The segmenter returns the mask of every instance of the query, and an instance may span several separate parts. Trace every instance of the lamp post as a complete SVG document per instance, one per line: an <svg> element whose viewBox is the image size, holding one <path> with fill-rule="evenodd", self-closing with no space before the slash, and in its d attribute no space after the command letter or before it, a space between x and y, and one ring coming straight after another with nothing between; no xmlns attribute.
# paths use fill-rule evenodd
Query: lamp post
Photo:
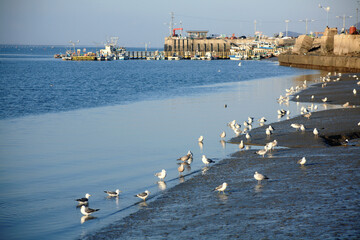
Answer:
<svg viewBox="0 0 360 240"><path fill-rule="evenodd" d="M341 29L345 31L345 19L348 18L352 18L352 16L346 16L345 14L342 16L335 16L338 18L342 18L343 20L343 29Z"/></svg>
<svg viewBox="0 0 360 240"><path fill-rule="evenodd" d="M328 6L329 7L325 7L320 4L319 3L319 8L320 8L324 9L327 13L327 26L329 26L329 15L330 7Z"/></svg>
<svg viewBox="0 0 360 240"><path fill-rule="evenodd" d="M305 22L306 26L306 36L308 32L308 22L312 22L316 20L311 20L306 18L305 20L298 20L301 22Z"/></svg>
<svg viewBox="0 0 360 240"><path fill-rule="evenodd" d="M289 20L285 20L286 26L286 37L288 37L288 23L291 21Z"/></svg>

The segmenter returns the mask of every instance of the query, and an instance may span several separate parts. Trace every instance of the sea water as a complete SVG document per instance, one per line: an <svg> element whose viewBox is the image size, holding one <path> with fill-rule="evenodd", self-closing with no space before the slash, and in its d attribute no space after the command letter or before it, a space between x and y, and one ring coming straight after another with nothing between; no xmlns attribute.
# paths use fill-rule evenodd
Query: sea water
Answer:
<svg viewBox="0 0 360 240"><path fill-rule="evenodd" d="M237 146L220 141L220 132L227 131L225 141L236 135L225 124L235 119L241 124L250 116L256 120L264 116L270 121L278 121L276 111L280 108L276 101L277 96L285 93L285 88L302 84L304 80L310 81L318 71L283 67L272 61L244 61L239 68L237 61L151 61L139 60L96 62L74 62L55 59L51 56L62 49L42 46L2 47L0 53L0 211L0 236L5 239L53 239L78 238L94 231L136 211L143 206L134 195L149 189L153 198L148 200L148 205L167 189L188 179L193 174L198 174L203 166L200 158L203 154L217 162L237 150ZM75 199L84 197L85 193L90 193L89 207L99 209L92 219L83 219ZM176 159L186 154L189 149L194 153L193 163L187 167L180 178L177 170L178 163ZM118 188L122 191L118 198L107 198L104 190L114 190ZM154 173L166 168L167 176L164 182L159 182ZM293 104L285 107L295 115L300 106ZM204 136L203 145L199 145L197 140L200 135ZM255 120L254 127L259 125Z"/></svg>

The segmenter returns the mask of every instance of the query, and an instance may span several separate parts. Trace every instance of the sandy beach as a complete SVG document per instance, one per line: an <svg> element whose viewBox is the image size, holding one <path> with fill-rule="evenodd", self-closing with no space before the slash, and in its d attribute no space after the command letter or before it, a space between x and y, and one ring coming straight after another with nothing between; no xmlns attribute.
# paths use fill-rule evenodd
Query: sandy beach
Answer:
<svg viewBox="0 0 360 240"><path fill-rule="evenodd" d="M360 125L359 92L356 96L351 92L355 87L360 93L360 87L352 76L343 74L340 81L328 83L323 89L320 82L298 93L299 98L294 100L311 103L310 96L315 95L313 102L322 103L320 99L326 96L330 99L326 104L339 104L350 103L351 107L314 112L309 119L301 116L271 124L275 130L271 137L266 137L265 129L268 125L253 129L250 142L243 135L230 139L230 143L237 144L242 140L249 145L257 145L262 146L275 139L279 142L277 148L263 157L255 154L255 150L241 150L212 166L203 168L201 172L183 183L167 190L155 200L139 205L139 211L85 238L90 239L211 239L215 238L228 239L358 239L360 235L360 212L360 175L358 170L360 165ZM211 190L226 181L229 185L225 193L214 192ZM267 175L269 179L258 182L253 177L255 171ZM303 124L306 129L303 133L289 126L293 123ZM296 162L305 156L308 162L302 166ZM315 137L312 132L315 127L319 130L319 136Z"/></svg>

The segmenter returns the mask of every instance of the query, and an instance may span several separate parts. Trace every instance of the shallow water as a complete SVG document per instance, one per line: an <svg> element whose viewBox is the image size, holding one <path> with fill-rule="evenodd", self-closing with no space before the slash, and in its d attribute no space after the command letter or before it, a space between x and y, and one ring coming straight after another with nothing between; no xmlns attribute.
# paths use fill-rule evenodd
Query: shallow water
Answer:
<svg viewBox="0 0 360 240"><path fill-rule="evenodd" d="M84 89L61 96L62 91L57 92L55 100L36 102L31 98L22 105L18 103L2 103L3 114L0 123L0 191L0 204L1 208L0 227L2 237L8 239L25 239L46 238L57 239L82 237L139 209L140 205L132 206L139 201L134 195L147 189L151 191L151 196L160 196L162 191L190 178L189 173L198 174L202 168L201 155L205 154L217 162L237 150L237 146L229 144L221 145L219 135L224 129L227 133L226 140L234 135L225 124L235 119L241 124L251 115L257 119L265 115L270 121L278 121L276 112L279 107L275 100L285 89L306 79L310 80L311 76L290 76L255 79L256 72L252 72L243 79L230 79L238 73L237 62L219 61L193 63L189 61L165 62L126 61L126 66L136 67L137 71L151 66L159 69L177 67L178 71L185 69L189 73L198 74L198 83L194 83L190 75L183 76L185 85L172 82L169 86L154 85L129 102L119 93L107 95L106 99L87 98ZM272 62L248 62L242 63L242 74L247 73L247 64L252 71L257 68L275 69L279 72L293 74L318 72L313 70L283 69ZM82 223L82 216L74 200L86 194L91 193L90 208L101 208L91 220ZM178 178L176 158L184 155L189 149L195 154L191 169L185 169L185 178ZM158 183L154 173L164 168L168 173L164 186ZM103 191L117 189L123 190L119 198L107 199ZM81 68L87 63L62 63L49 59L46 64L74 64L67 66L75 69L76 64ZM107 69L111 69L121 62L91 63L89 65L102 64ZM200 148L196 139L201 135L205 135L204 146ZM291 104L288 108L295 114L302 105ZM111 89L115 84L106 82L103 89ZM37 89L46 95L46 89L41 87ZM96 99L89 106L87 99ZM168 69L169 76L177 76ZM212 69L211 74L200 77ZM5 91L12 92L13 85ZM73 77L69 82L78 83ZM83 72L73 76L85 76ZM205 78L217 80L208 82ZM230 83L220 83L221 79ZM20 60L20 65L27 64ZM67 88L73 88L72 83ZM146 76L151 79L151 74Z"/></svg>

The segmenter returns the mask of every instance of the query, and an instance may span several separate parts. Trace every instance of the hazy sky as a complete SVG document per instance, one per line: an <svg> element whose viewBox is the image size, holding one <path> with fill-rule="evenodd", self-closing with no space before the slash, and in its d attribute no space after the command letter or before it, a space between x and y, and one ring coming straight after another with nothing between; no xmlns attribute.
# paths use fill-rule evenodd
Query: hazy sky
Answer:
<svg viewBox="0 0 360 240"><path fill-rule="evenodd" d="M257 29L265 34L270 36L281 31L285 31L285 24L284 20L289 19L289 31L305 33L305 23L298 20L307 19L317 20L308 24L308 31L323 31L326 25L327 17L326 11L318 7L319 3L326 7L330 5L329 22L330 27L342 28L342 20L335 16L352 15L352 19L346 18L346 27L356 23L356 8L360 7L357 0L239 0L180 0L176 1L170 0L79 0L0 0L0 44L36 44L67 45L70 40L74 41L79 40L81 45L92 45L104 43L111 36L119 36L119 45L127 47L143 47L145 43L150 43L150 47L163 47L164 37L169 35L170 12L174 12L176 27L180 27L180 20L184 30L209 30L209 33L245 35L252 35L254 31L254 20L257 20Z"/></svg>

